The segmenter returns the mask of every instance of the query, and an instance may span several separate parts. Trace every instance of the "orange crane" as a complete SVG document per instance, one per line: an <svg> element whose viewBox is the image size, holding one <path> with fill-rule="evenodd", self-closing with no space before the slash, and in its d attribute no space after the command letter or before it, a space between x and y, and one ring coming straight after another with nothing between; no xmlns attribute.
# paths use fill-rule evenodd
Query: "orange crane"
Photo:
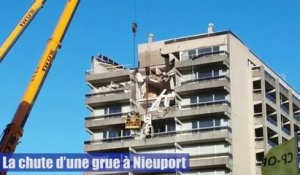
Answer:
<svg viewBox="0 0 300 175"><path fill-rule="evenodd" d="M20 138L23 134L23 128L29 115L32 108L41 88L46 77L57 53L59 48L61 47L61 43L78 5L79 0L67 0L67 3L63 12L50 39L49 39L46 47L38 65L34 72L31 80L18 107L14 116L11 123L7 125L0 143L0 153L13 153L15 150ZM0 175L5 175L7 172L1 172Z"/></svg>
<svg viewBox="0 0 300 175"><path fill-rule="evenodd" d="M21 20L8 37L1 46L0 49L0 64L1 62L12 47L20 36L30 23L35 16L43 6L46 1L47 0L35 0L31 7L29 9Z"/></svg>

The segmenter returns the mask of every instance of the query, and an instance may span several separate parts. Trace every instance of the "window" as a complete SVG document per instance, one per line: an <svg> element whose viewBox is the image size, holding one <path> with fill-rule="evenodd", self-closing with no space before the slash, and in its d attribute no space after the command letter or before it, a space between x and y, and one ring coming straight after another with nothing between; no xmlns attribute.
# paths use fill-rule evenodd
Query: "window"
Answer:
<svg viewBox="0 0 300 175"><path fill-rule="evenodd" d="M114 106L112 107L108 107L104 109L104 113L105 115L112 114L121 113L122 111L122 110L121 106Z"/></svg>
<svg viewBox="0 0 300 175"><path fill-rule="evenodd" d="M226 50L226 46L225 48L223 44L222 46L212 46L199 48L186 51L182 52L181 55L181 60L193 59L195 57L211 53L218 52L221 50Z"/></svg>
<svg viewBox="0 0 300 175"><path fill-rule="evenodd" d="M195 129L210 128L223 126L227 126L228 124L227 119L223 118L210 118L212 119L200 120L196 120L192 121L192 129Z"/></svg>
<svg viewBox="0 0 300 175"><path fill-rule="evenodd" d="M214 126L214 120L203 120L198 122L200 122L200 128L209 128Z"/></svg>
<svg viewBox="0 0 300 175"><path fill-rule="evenodd" d="M220 51L220 46L214 46L213 48L213 52L217 52Z"/></svg>
<svg viewBox="0 0 300 175"><path fill-rule="evenodd" d="M219 75L220 70L213 70L213 74L212 77L216 77L220 75L220 73Z"/></svg>
<svg viewBox="0 0 300 175"><path fill-rule="evenodd" d="M121 107L119 106L117 107L110 107L109 109L110 111L108 112L112 114L113 113L121 113Z"/></svg>
<svg viewBox="0 0 300 175"><path fill-rule="evenodd" d="M199 103L201 103L213 101L213 97L212 94L204 94L198 97L199 99Z"/></svg>
<svg viewBox="0 0 300 175"><path fill-rule="evenodd" d="M199 104L199 105L207 103L221 102L227 99L228 98L226 98L228 94L223 92L214 92L216 93L207 94L203 94L190 97L190 104Z"/></svg>
<svg viewBox="0 0 300 175"><path fill-rule="evenodd" d="M166 132L166 126L164 124L160 124L155 126L154 127L154 131L157 133Z"/></svg>
<svg viewBox="0 0 300 175"><path fill-rule="evenodd" d="M103 137L104 139L111 138L116 138L121 136L121 131L119 130L120 131L116 130L115 130L113 131L103 131Z"/></svg>
<svg viewBox="0 0 300 175"><path fill-rule="evenodd" d="M221 100L225 100L226 96L224 93L215 93L214 96L214 100L217 101Z"/></svg>
<svg viewBox="0 0 300 175"><path fill-rule="evenodd" d="M196 56L196 50L190 50L189 49L188 54L189 59L191 59Z"/></svg>
<svg viewBox="0 0 300 175"><path fill-rule="evenodd" d="M218 126L216 127L221 126L221 119L215 119L215 126Z"/></svg>
<svg viewBox="0 0 300 175"><path fill-rule="evenodd" d="M176 130L175 125L176 124L168 124L166 125L167 127L167 132L171 132Z"/></svg>
<svg viewBox="0 0 300 175"><path fill-rule="evenodd" d="M196 73L196 77L197 79L201 79L208 78L213 76L212 73L212 71L210 70L208 71L200 71Z"/></svg>
<svg viewBox="0 0 300 175"><path fill-rule="evenodd" d="M191 97L190 102L192 104L197 104L198 103L197 96L195 97Z"/></svg>
<svg viewBox="0 0 300 175"><path fill-rule="evenodd" d="M120 136L120 131L110 131L107 133L109 133L108 137L111 138L115 138Z"/></svg>
<svg viewBox="0 0 300 175"><path fill-rule="evenodd" d="M131 134L130 130L124 130L123 135L124 136L130 136Z"/></svg>
<svg viewBox="0 0 300 175"><path fill-rule="evenodd" d="M212 48L210 47L206 48L202 48L198 49L198 55L204 54L212 52Z"/></svg>
<svg viewBox="0 0 300 175"><path fill-rule="evenodd" d="M192 121L192 129L198 129L198 121Z"/></svg>

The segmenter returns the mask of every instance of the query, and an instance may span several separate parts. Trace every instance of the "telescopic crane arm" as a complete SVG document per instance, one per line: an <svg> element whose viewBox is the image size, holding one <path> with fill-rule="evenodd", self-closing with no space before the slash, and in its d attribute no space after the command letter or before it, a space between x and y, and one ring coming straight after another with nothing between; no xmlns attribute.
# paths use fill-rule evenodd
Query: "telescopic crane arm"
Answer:
<svg viewBox="0 0 300 175"><path fill-rule="evenodd" d="M23 128L29 115L32 108L42 86L45 79L47 75L58 50L61 46L61 43L64 37L65 33L67 29L79 2L79 0L68 0L68 1L62 14L51 37L48 41L48 43L37 67L27 88L14 116L12 121L7 127L4 131L4 133L0 143L0 153L13 153L19 141L19 140L23 133ZM0 174L3 175L3 173Z"/></svg>
<svg viewBox="0 0 300 175"><path fill-rule="evenodd" d="M27 27L35 16L43 6L46 1L47 0L35 0L31 7L30 8L21 20L8 37L4 42L0 48L0 63L4 58L16 41Z"/></svg>

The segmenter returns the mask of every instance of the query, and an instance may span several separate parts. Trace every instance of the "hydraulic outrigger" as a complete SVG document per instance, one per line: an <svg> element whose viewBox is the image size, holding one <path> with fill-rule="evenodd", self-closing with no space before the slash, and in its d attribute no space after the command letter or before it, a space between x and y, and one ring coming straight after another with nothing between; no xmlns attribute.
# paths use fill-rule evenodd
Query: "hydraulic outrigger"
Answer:
<svg viewBox="0 0 300 175"><path fill-rule="evenodd" d="M15 43L20 36L30 23L35 16L43 6L46 1L47 0L35 0L31 7L29 9L21 20L8 37L4 42L0 48L0 64L8 52Z"/></svg>
<svg viewBox="0 0 300 175"><path fill-rule="evenodd" d="M11 154L15 151L16 147L19 142L19 140L23 133L23 128L29 115L32 108L41 88L59 48L61 47L61 43L64 37L66 31L77 7L79 0L68 0L67 4L61 16L51 37L48 41L48 43L37 67L28 86L20 103L15 114L11 123L7 125L0 143L0 153L11 153ZM0 175L5 175L7 172L1 172Z"/></svg>

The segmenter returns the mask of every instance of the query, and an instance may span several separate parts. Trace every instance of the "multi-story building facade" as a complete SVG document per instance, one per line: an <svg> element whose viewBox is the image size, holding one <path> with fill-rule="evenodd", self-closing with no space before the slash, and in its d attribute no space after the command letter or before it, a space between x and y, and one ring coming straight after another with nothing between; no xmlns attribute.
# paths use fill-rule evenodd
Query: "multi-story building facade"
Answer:
<svg viewBox="0 0 300 175"><path fill-rule="evenodd" d="M148 43L139 45L139 70L126 69L108 58L103 56L93 57L92 68L86 76L86 82L92 88L92 92L86 95L86 105L91 111L91 116L85 118L85 127L91 135L90 140L85 142L85 152L125 152L148 153L190 153L190 172L176 174L201 175L252 175L261 174L260 167L264 155L271 147L282 143L291 138L300 131L300 95L251 51L244 44L236 35L229 31L217 32L211 32L204 34L154 42L150 37ZM162 100L157 111L151 116L152 123L151 134L142 137L144 129L126 129L125 122L128 115L134 111L141 114L141 120L150 111L150 107L157 100L164 89L166 94L170 95ZM86 173L90 174L110 174L108 173ZM127 172L114 174L131 174ZM168 104L162 104L168 99Z"/></svg>

